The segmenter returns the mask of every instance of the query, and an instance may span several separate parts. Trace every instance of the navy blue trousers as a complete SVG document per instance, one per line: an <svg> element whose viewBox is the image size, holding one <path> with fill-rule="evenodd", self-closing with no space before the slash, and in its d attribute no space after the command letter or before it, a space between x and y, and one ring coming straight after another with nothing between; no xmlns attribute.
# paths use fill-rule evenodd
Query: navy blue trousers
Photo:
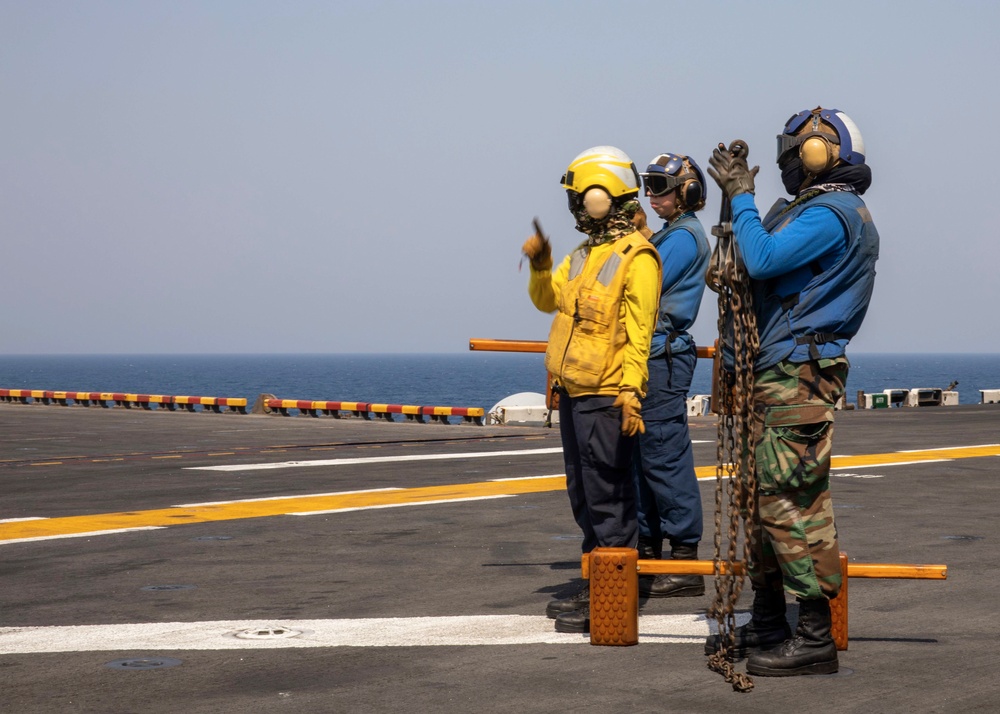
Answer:
<svg viewBox="0 0 1000 714"><path fill-rule="evenodd" d="M594 396L570 397L562 393L559 402L560 433L562 441L569 499L573 515L583 534L582 553L588 553L596 547L635 547L638 539L636 500L631 462L634 439L621 434L621 410L613 407L614 397Z"/></svg>
<svg viewBox="0 0 1000 714"><path fill-rule="evenodd" d="M669 359L664 355L649 360L649 383L642 409L646 432L637 436L633 461L633 475L638 496L638 518L639 534L656 542L666 538L673 544L695 545L701 540L703 529L702 503L694 466L693 450L688 427L686 402L697 358L696 351L692 348Z"/></svg>

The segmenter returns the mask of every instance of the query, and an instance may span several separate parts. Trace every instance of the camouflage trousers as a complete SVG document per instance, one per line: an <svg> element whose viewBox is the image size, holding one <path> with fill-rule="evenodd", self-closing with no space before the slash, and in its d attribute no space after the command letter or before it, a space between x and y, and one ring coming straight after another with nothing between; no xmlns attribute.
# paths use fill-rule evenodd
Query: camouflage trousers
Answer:
<svg viewBox="0 0 1000 714"><path fill-rule="evenodd" d="M750 578L755 589L783 589L801 599L834 598L841 586L838 542L830 490L830 468L835 403L843 395L849 367L846 357L797 363L783 361L755 375L754 435L758 496L755 522L747 525L751 531Z"/></svg>

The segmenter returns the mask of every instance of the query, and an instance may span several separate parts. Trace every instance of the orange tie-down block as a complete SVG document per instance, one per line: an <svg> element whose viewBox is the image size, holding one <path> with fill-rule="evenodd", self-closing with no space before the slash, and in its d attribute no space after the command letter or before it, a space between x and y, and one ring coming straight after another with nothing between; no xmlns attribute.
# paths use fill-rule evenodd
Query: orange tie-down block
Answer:
<svg viewBox="0 0 1000 714"><path fill-rule="evenodd" d="M715 575L714 561L698 560L639 560L637 550L628 548L597 548L582 557L582 578L590 580L590 593L591 645L638 645L638 575L680 574L693 575ZM840 552L842 583L839 595L831 601L832 635L837 648L842 651L848 649L848 584L850 578L919 579L943 580L947 578L947 566L938 564L928 565L848 563L847 554ZM742 562L735 562L731 570L734 574L741 575L746 571ZM720 572L727 573L730 569L727 563L720 563Z"/></svg>

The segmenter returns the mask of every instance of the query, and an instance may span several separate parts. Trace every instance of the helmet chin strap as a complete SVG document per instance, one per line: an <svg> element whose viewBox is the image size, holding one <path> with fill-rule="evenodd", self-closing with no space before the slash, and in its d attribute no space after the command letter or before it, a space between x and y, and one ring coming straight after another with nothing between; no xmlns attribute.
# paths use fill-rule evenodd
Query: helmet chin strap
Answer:
<svg viewBox="0 0 1000 714"><path fill-rule="evenodd" d="M679 196L677 196L674 211L665 219L667 223L671 223L686 212L688 209Z"/></svg>

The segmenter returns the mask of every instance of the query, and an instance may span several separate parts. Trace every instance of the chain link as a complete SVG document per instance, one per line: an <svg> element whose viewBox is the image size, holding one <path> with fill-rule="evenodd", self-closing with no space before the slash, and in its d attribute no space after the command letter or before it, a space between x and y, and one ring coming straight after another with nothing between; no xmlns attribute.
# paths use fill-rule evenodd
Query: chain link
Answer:
<svg viewBox="0 0 1000 714"><path fill-rule="evenodd" d="M749 692L755 685L749 675L734 671L733 654L735 642L735 607L744 586L744 573L735 573L741 517L744 522L743 562L749 566L754 548L755 529L746 525L756 521L756 479L753 422L754 363L759 343L748 276L737 252L731 224L724 218L713 231L717 241L706 277L707 286L718 294L718 326L720 337L719 352L729 339L734 356L734 371L727 370L720 354L715 361L717 391L713 398L719 402L714 409L719 416L717 436L714 555L715 595L708 614L716 620L723 649L709 657L708 667L722 675L735 691ZM726 506L727 534L723 535L723 501Z"/></svg>

